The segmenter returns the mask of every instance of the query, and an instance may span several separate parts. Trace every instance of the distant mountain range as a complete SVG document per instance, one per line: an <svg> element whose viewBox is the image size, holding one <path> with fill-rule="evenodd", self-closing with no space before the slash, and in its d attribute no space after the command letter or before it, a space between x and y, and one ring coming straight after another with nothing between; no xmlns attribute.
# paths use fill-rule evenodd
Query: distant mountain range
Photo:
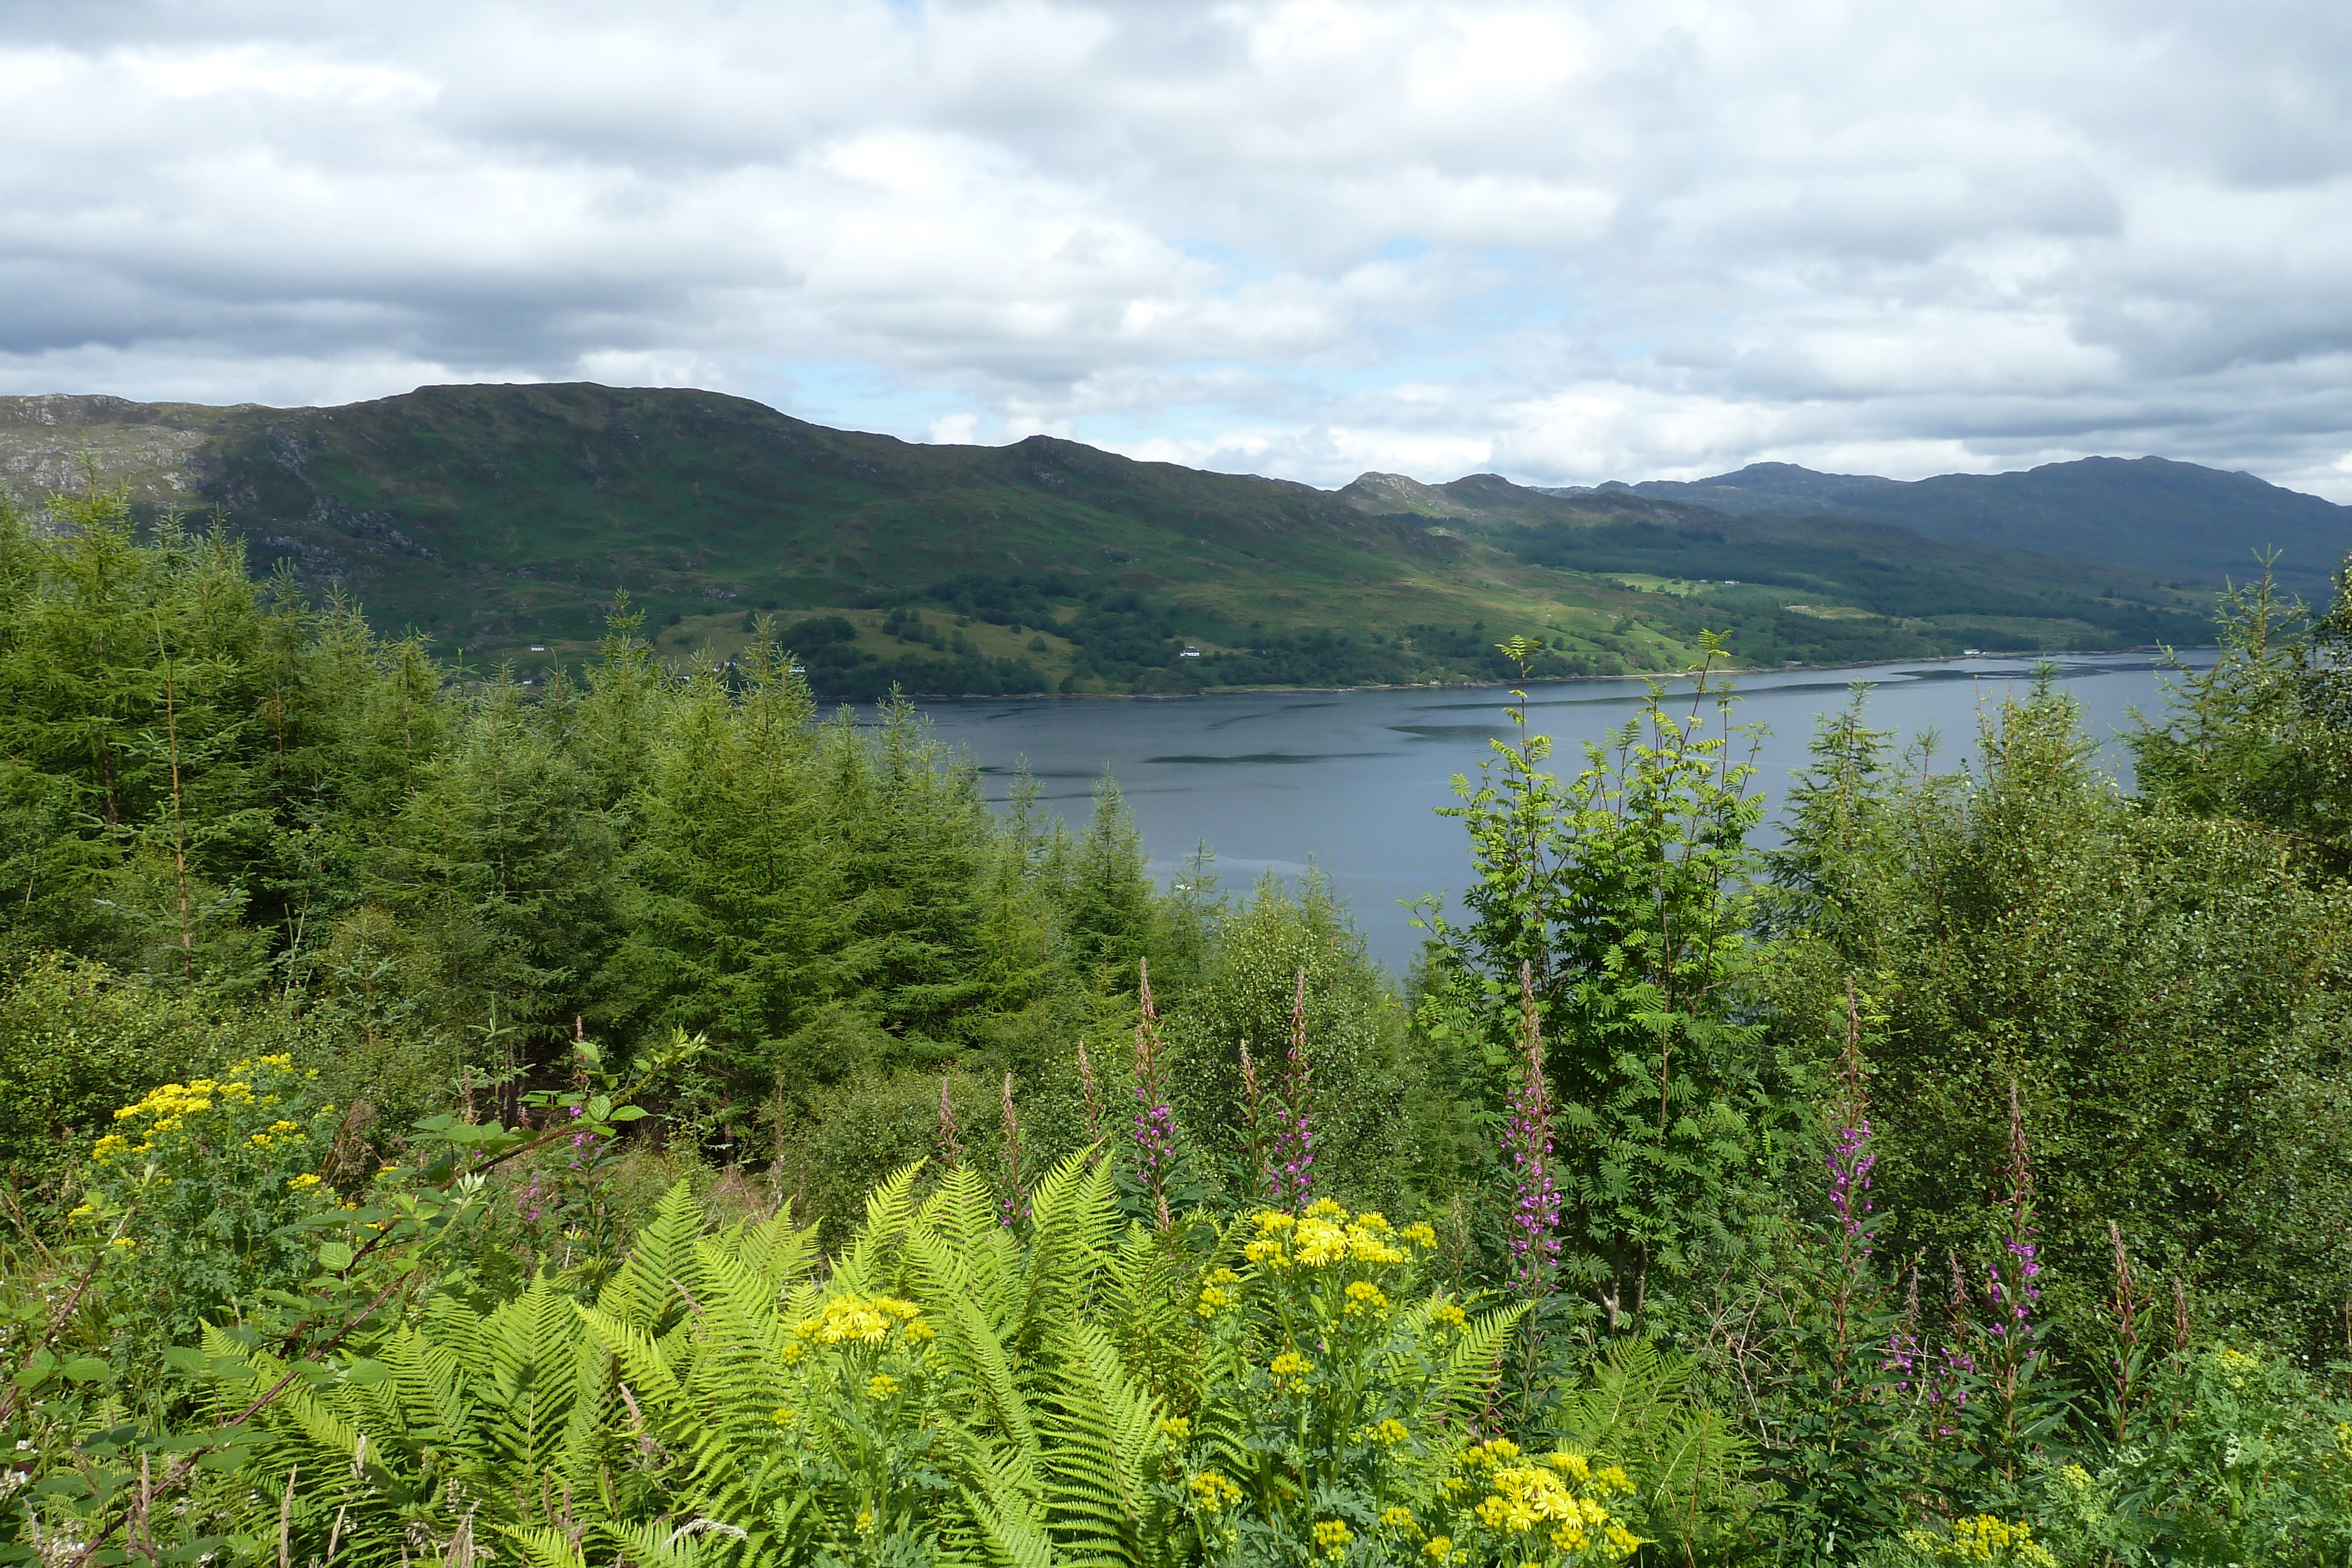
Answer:
<svg viewBox="0 0 2352 1568"><path fill-rule="evenodd" d="M209 514L246 538L255 565L356 596L387 631L417 630L446 653L538 670L585 651L625 590L666 653L727 658L772 611L822 691L1189 691L1217 685L1330 685L1496 677L1509 673L1492 644L1518 631L1544 640L1538 675L1676 668L1704 627L1726 632L1743 664L1836 663L1992 649L2087 649L2207 639L2213 586L2276 545L2284 572L2315 584L2352 541L2352 509L2187 464L2094 460L2011 475L1903 483L1764 464L1710 480L1546 491L1482 474L1439 486L1374 473L1339 490L1145 463L1045 436L998 448L921 444L821 427L723 393L574 385L447 386L332 409L218 408L82 396L0 398L0 481L37 516L47 494L98 481L124 487L140 514Z"/></svg>
<svg viewBox="0 0 2352 1568"><path fill-rule="evenodd" d="M1826 474L1787 464L1761 463L1705 479L1546 489L1545 493L1568 498L1621 489L1740 517L1843 517L1895 525L1928 538L2131 567L2194 585L2244 580L2258 570L2257 553L2276 549L2278 576L2299 583L2322 585L2352 544L2352 508L2236 473L2152 457L2095 457L1997 475L1955 474L1906 482L1874 476Z"/></svg>

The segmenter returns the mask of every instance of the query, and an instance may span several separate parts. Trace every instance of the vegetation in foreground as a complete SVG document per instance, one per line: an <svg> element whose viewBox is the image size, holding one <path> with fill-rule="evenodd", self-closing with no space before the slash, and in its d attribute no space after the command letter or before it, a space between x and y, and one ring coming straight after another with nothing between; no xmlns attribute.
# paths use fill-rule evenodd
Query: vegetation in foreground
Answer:
<svg viewBox="0 0 2352 1568"><path fill-rule="evenodd" d="M1717 670L1566 765L1526 728L1458 791L1471 886L1402 987L1379 972L1323 888L1219 894L1206 865L1157 893L1113 789L1076 835L1022 801L1000 818L905 711L875 734L824 722L772 643L733 680L664 674L625 621L580 685L466 687L341 609L248 582L226 545L94 526L62 542L0 528L0 872L4 872L0 1482L13 1562L100 1563L708 1564L2342 1563L2352 1550L2352 1179L2347 1090L2347 600L2310 616L2257 591L2228 605L2225 656L2136 737L2140 793L2113 787L2053 685L1988 715L1979 768L1948 772L1869 729L1866 695L1824 723L1770 852Z"/></svg>

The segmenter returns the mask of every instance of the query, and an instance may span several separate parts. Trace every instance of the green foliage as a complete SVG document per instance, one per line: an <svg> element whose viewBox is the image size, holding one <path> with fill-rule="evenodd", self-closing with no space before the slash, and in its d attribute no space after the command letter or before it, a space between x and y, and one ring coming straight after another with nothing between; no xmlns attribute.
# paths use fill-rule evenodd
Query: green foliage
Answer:
<svg viewBox="0 0 2352 1568"><path fill-rule="evenodd" d="M2352 796L2346 782L2352 761L2352 674L2345 657L2352 648L2352 561L2337 577L2335 602L2315 616L2277 592L2267 567L2255 586L2225 593L2219 622L2221 657L2207 670L2183 670L2167 713L2127 735L2141 792L2152 802L2200 818L2231 818L2261 823L2284 831L2321 873L2339 879L2352 865Z"/></svg>
<svg viewBox="0 0 2352 1568"><path fill-rule="evenodd" d="M2006 1156L2003 1108L2015 1083L2035 1155L2041 1217L2062 1333L2086 1333L2108 1272L2110 1220L2137 1254L2192 1284L2210 1319L2315 1351L2335 1342L2350 1253L2336 1216L2352 1211L2352 1175L2325 1151L2346 1146L2342 1040L2351 909L2344 885L2305 880L2278 833L2255 824L2138 808L2095 771L2074 706L2047 682L1986 714L1979 769L1959 775L1896 770L1853 712L1823 727L1813 770L1793 794L1790 846L1774 862L1789 895L1775 917L1800 928L1770 983L1793 1009L1853 975L1869 977L1887 1019L1873 1086L1897 1251L1969 1256L1988 1240L1985 1195Z"/></svg>
<svg viewBox="0 0 2352 1568"><path fill-rule="evenodd" d="M120 1109L90 1150L85 1202L67 1218L110 1234L108 1245L125 1255L110 1272L110 1288L141 1303L129 1352L151 1355L162 1343L189 1338L201 1322L257 1292L291 1287L313 1271L313 1245L303 1223L333 1208L340 1123L333 1105L318 1103L311 1092L316 1070L297 1070L288 1055L233 1061L212 1077L164 1083Z"/></svg>
<svg viewBox="0 0 2352 1568"><path fill-rule="evenodd" d="M1636 1336L1615 1339L1592 1364L1587 1385L1566 1392L1548 1418L1558 1443L1574 1451L1611 1456L1630 1474L1634 1500L1655 1540L1687 1561L1710 1561L1735 1551L1748 1536L1749 1522L1768 1496L1752 1478L1755 1458L1753 1442L1719 1411L1689 1396L1692 1367L1687 1361Z"/></svg>
<svg viewBox="0 0 2352 1568"><path fill-rule="evenodd" d="M1232 1198L1243 1202L1269 1196L1261 1169L1271 1155L1276 1103L1286 1077L1300 977L1304 976L1303 1042L1308 1074L1316 1188L1386 1207L1402 1204L1423 1161L1409 1110L1433 1094L1407 1054L1404 1019L1326 879L1310 876L1296 895L1271 876L1261 881L1249 903L1221 920L1207 968L1171 1008L1166 1030L1172 1057L1171 1091L1179 1122L1223 1172ZM1241 1067L1242 1051L1249 1051L1260 1092L1255 1127Z"/></svg>
<svg viewBox="0 0 2352 1568"><path fill-rule="evenodd" d="M1668 1299L1739 1245L1740 1192L1767 1108L1755 1027L1734 1018L1731 998L1750 966L1749 832L1761 811L1748 766L1734 758L1728 696L1709 661L1695 671L1687 712L1670 712L1664 685L1654 683L1645 708L1603 744L1588 743L1583 769L1565 781L1548 770L1549 737L1527 735L1522 706L1517 744L1498 742L1479 788L1455 780L1477 877L1463 895L1466 925L1428 915L1439 972L1422 1009L1432 1034L1476 1040L1490 1066L1507 1061L1519 1036L1522 974L1549 1046L1546 1059L1566 1130L1557 1176L1568 1205L1566 1276L1604 1311L1611 1332L1643 1322L1654 1291Z"/></svg>
<svg viewBox="0 0 2352 1568"><path fill-rule="evenodd" d="M1769 855L1714 655L1563 778L1523 723L1460 805L1478 878L1399 999L1319 879L1228 900L1202 852L1161 894L1111 781L1082 833L1055 823L1024 777L1000 814L906 705L823 721L771 618L730 669L661 670L625 603L583 676L467 683L338 610L244 582L235 548L166 527L143 542L101 496L62 539L0 525L1 852L23 889L0 905L0 1510L51 1568L129 1562L751 1564L1371 1564L2342 1562L2352 1409L2335 1396L2352 1234L2345 1093L2347 889L2330 855L2336 648L2328 618L2274 636L2262 599L2234 609L2232 666L2180 692L2140 800L2116 789L2053 684L1989 713L1974 768L1894 759L1860 700L1825 724ZM1573 653L1518 638L1493 651L1524 673ZM1565 1192L1562 1267L1548 1265L1551 1191ZM1150 619L1089 601L1108 640Z"/></svg>
<svg viewBox="0 0 2352 1568"><path fill-rule="evenodd" d="M2086 1452L2078 1462L2048 1464L2021 1491L2049 1547L2065 1562L2110 1562L2127 1565L2264 1563L2316 1567L2343 1562L2352 1548L2352 1404L2321 1386L2310 1373L2280 1357L2216 1344L2166 1358L2155 1372L2148 1405L2156 1417L2130 1441Z"/></svg>
<svg viewBox="0 0 2352 1568"><path fill-rule="evenodd" d="M36 958L0 991L0 1155L21 1190L52 1191L110 1124L113 1113L156 1083L206 1073L230 1060L285 1050L301 1032L268 1010L221 1009L210 999L117 975L101 965L53 953Z"/></svg>

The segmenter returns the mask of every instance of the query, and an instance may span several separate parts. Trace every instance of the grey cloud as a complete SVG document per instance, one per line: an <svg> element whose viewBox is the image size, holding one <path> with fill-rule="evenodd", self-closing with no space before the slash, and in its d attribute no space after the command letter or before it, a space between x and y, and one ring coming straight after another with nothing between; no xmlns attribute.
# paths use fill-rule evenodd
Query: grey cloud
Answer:
<svg viewBox="0 0 2352 1568"><path fill-rule="evenodd" d="M462 376L688 375L785 400L804 414L920 435L946 403L991 430L1054 427L1196 461L1337 483L1361 467L1515 465L1527 477L1568 481L1824 454L1898 472L2143 450L2263 470L2352 497L2352 422L2336 390L2351 344L2352 10L2319 0L2261 7L2019 0L1758 8L1644 0L1172 4L941 0L930 5L617 0L84 5L23 0L0 14L0 87L18 108L19 143L0 174L0 381L12 389L316 399Z"/></svg>

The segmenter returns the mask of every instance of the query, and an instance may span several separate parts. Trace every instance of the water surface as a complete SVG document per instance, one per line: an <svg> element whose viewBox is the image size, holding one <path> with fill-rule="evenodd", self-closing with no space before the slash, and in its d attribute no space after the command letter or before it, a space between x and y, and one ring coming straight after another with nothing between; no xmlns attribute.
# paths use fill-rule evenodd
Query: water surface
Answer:
<svg viewBox="0 0 2352 1568"><path fill-rule="evenodd" d="M938 737L971 754L992 800L1003 800L1024 758L1050 805L1082 828L1096 779L1111 769L1131 807L1157 876L1173 877L1198 845L1212 849L1223 884L1244 889L1265 871L1297 877L1312 865L1331 876L1381 959L1401 971L1420 944L1401 902L1458 889L1469 871L1465 828L1434 810L1453 801L1452 777L1475 773L1494 740L1511 736L1505 689L1449 687L1361 692L1234 695L1180 699L941 701L922 705ZM1841 707L1853 683L1870 682L1869 721L1906 743L1932 729L1943 768L1973 758L1980 711L2022 690L2035 665L2032 659L1979 658L1742 676L1736 721L1763 727L1757 777L1776 807L1822 714ZM2103 764L2128 784L2128 757L2114 737L2130 726L2130 709L2160 710L2162 664L2147 654L2066 656L2056 661L2063 690L2082 704L2086 731L2105 741ZM1529 729L1555 737L1559 764L1573 767L1585 739L1600 739L1638 709L1646 687L1635 679L1538 685L1529 695Z"/></svg>

